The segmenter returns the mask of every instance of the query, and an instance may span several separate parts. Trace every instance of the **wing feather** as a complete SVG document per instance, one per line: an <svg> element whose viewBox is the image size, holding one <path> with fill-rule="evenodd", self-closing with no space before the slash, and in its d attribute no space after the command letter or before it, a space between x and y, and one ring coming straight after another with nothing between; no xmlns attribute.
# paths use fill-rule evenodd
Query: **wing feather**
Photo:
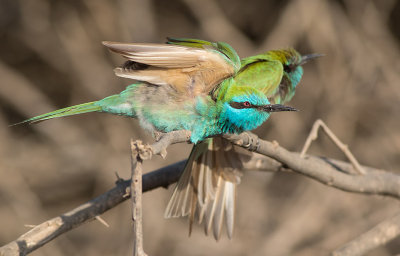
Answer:
<svg viewBox="0 0 400 256"><path fill-rule="evenodd" d="M223 80L235 74L241 65L236 62L236 52L227 55L223 50L227 47L219 49L211 45L198 46L194 47L171 44L130 43L106 42L102 43L112 51L121 55L125 58L132 62L147 65L146 68L129 68L124 67L115 69L116 76L118 76L160 85L168 85L181 92L196 96L197 94L208 93Z"/></svg>

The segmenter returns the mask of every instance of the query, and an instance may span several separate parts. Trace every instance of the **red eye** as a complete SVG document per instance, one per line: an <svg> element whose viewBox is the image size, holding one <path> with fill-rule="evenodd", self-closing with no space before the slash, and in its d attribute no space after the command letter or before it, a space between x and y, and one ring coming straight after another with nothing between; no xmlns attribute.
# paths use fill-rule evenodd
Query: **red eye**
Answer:
<svg viewBox="0 0 400 256"><path fill-rule="evenodd" d="M250 102L246 101L242 103L244 104L243 105L246 107L250 107L251 103L250 105Z"/></svg>

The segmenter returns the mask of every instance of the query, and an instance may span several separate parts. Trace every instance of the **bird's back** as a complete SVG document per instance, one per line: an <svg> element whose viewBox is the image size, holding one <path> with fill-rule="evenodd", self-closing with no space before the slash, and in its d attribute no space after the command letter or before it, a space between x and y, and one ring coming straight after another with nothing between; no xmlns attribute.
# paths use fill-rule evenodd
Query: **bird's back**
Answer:
<svg viewBox="0 0 400 256"><path fill-rule="evenodd" d="M269 99L271 103L278 104L282 104L289 101L295 95L295 88L299 81L302 75L302 68L296 66L296 70L289 70L291 67L291 63L297 63L301 58L300 54L295 50L290 48L288 49L274 50L261 54L242 59L241 69L235 77L237 83L254 87L263 92Z"/></svg>

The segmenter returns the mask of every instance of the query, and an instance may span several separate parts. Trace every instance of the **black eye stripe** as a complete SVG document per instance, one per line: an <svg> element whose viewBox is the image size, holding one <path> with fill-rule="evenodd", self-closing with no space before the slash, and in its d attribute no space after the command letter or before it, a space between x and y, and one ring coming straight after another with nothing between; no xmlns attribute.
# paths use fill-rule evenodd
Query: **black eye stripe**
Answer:
<svg viewBox="0 0 400 256"><path fill-rule="evenodd" d="M288 73L289 73L295 70L297 66L298 65L291 63L293 64L286 65L288 64L285 64L283 65L284 69L285 72Z"/></svg>
<svg viewBox="0 0 400 256"><path fill-rule="evenodd" d="M246 101L247 102L232 102L231 101L230 106L236 109L252 108L258 108L258 106L256 106ZM248 104L247 106L244 104Z"/></svg>

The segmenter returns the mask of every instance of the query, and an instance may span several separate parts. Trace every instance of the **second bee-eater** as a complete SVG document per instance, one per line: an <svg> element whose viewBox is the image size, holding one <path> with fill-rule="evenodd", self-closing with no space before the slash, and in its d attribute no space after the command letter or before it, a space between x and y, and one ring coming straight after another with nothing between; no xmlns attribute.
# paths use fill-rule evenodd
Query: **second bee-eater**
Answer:
<svg viewBox="0 0 400 256"><path fill-rule="evenodd" d="M194 146L182 175L174 191L165 213L165 217L172 217L189 216L190 228L195 220L200 223L204 222L205 234L209 233L212 228L216 241L220 238L223 221L225 215L228 238L232 237L234 225L235 208L236 186L240 183L241 171L243 167L240 155L231 143L219 137L206 139ZM235 86L241 86L250 87L257 90L272 103L279 104L287 102L294 96L296 87L299 83L303 74L302 65L312 58L322 56L319 54L301 55L294 49L271 50L265 53L241 59L241 68L234 76Z"/></svg>

